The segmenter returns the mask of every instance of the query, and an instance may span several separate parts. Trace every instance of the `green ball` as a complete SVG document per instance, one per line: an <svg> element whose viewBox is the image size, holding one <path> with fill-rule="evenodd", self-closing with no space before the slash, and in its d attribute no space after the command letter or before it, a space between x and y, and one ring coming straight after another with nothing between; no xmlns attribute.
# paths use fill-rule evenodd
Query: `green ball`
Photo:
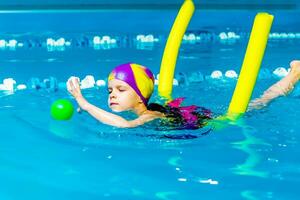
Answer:
<svg viewBox="0 0 300 200"><path fill-rule="evenodd" d="M68 100L64 99L58 99L60 100L56 100L51 106L51 114L52 118L56 119L57 120L68 120L72 117L74 110L72 103Z"/></svg>

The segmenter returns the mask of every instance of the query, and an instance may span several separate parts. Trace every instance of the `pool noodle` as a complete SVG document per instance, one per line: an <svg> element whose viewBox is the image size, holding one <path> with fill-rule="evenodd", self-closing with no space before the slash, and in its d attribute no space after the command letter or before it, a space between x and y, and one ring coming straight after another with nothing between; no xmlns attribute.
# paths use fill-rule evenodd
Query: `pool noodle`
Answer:
<svg viewBox="0 0 300 200"><path fill-rule="evenodd" d="M229 106L227 114L232 115L237 115L242 114L246 111L254 88L265 50L269 34L272 24L274 16L267 13L258 13L255 18L247 48L241 69L240 75Z"/></svg>
<svg viewBox="0 0 300 200"><path fill-rule="evenodd" d="M182 39L189 23L194 12L195 8L194 4L192 0L185 0L179 11L171 30L165 47L161 64L159 76L158 91L159 95L167 99L170 99L172 93L174 73L179 50Z"/></svg>

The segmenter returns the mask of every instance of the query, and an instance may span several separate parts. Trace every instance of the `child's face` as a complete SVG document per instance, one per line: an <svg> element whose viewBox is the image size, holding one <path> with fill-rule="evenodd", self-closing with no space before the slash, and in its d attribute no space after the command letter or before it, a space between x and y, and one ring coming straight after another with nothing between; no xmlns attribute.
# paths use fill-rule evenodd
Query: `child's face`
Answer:
<svg viewBox="0 0 300 200"><path fill-rule="evenodd" d="M127 83L120 80L115 79L108 81L108 88L109 94L108 101L108 105L113 111L118 112L124 111L131 110L135 107L141 103L143 103L139 96L136 93Z"/></svg>

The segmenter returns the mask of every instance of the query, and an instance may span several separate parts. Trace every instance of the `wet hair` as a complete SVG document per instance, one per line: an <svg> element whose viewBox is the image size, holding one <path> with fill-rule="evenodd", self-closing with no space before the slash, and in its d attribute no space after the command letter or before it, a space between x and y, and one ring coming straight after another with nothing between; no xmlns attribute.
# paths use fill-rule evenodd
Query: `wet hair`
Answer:
<svg viewBox="0 0 300 200"><path fill-rule="evenodd" d="M191 114L197 118L197 120L193 121L188 120L183 116L182 112L181 107L175 107L168 105L162 105L155 103L151 103L147 105L147 109L153 111L157 111L162 113L166 115L166 120L163 120L163 126L170 126L174 129L198 129L204 127L207 123L208 120L212 119L210 110L207 109L203 107L198 107L191 112L189 113Z"/></svg>

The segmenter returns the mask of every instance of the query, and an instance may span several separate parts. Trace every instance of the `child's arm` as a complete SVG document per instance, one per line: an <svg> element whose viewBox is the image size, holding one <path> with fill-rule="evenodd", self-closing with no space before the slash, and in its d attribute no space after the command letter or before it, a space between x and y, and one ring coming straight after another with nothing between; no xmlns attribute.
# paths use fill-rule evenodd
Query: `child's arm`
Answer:
<svg viewBox="0 0 300 200"><path fill-rule="evenodd" d="M89 103L83 96L80 96L76 98L77 102L82 109L87 112L96 119L101 122L110 125L118 127L127 128L132 127L136 127L154 119L155 118L151 115L143 115L134 120L129 121L115 114L108 112Z"/></svg>
<svg viewBox="0 0 300 200"><path fill-rule="evenodd" d="M152 115L146 114L141 116L134 120L129 121L115 114L106 111L93 105L90 103L82 96L80 86L79 88L79 83L78 79L75 79L75 81L69 80L67 84L68 88L68 90L74 97L79 105L81 109L87 112L100 122L113 126L125 128L134 127L136 127L154 119L156 118Z"/></svg>

